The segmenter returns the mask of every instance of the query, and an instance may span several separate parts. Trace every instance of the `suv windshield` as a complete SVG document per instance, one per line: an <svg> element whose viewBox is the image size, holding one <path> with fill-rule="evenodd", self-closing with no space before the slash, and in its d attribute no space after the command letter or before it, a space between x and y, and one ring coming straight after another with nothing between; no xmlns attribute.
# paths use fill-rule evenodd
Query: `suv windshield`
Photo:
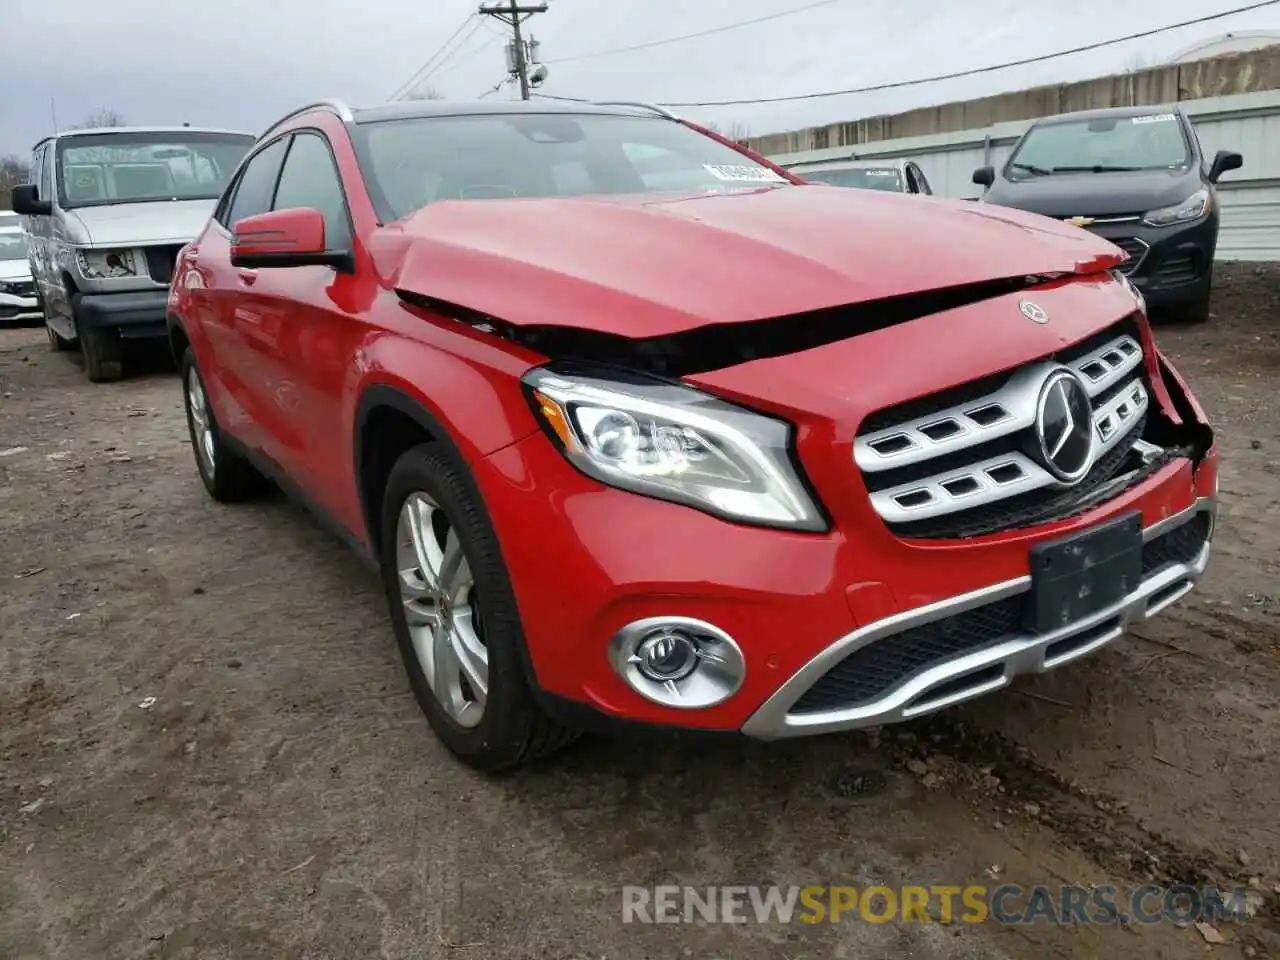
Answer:
<svg viewBox="0 0 1280 960"><path fill-rule="evenodd" d="M1044 124L1034 127L1027 133L1009 161L1008 176L1015 180L1061 172L1104 172L1124 170L1181 169L1191 165L1191 151L1181 124L1174 113L1124 117L1112 117Z"/></svg>
<svg viewBox="0 0 1280 960"><path fill-rule="evenodd" d="M165 200L210 199L218 197L243 156L255 140L251 135L180 130L169 132L94 133L61 137L57 144L58 191L61 204L64 208Z"/></svg>
<svg viewBox="0 0 1280 960"><path fill-rule="evenodd" d="M545 197L679 191L722 191L790 182L782 176L733 149L678 122L660 118L564 113L513 113L369 121L359 124L355 146L382 220L400 219L425 205L439 200Z"/></svg>
<svg viewBox="0 0 1280 960"><path fill-rule="evenodd" d="M27 259L27 246L25 236L19 232L0 232L0 261L23 261Z"/></svg>
<svg viewBox="0 0 1280 960"><path fill-rule="evenodd" d="M903 192L903 184L900 172L891 166L882 168L859 168L836 170L823 170L801 174L806 179L843 187L872 189L896 192Z"/></svg>

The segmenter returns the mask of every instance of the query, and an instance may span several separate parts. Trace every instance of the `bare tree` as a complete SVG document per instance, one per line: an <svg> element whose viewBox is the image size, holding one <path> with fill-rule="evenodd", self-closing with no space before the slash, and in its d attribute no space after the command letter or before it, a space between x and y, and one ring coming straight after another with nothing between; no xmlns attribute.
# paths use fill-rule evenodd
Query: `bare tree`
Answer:
<svg viewBox="0 0 1280 960"><path fill-rule="evenodd" d="M732 121L726 129L716 122L706 122L702 125L718 134L741 144L749 138L750 132L747 126L737 121Z"/></svg>
<svg viewBox="0 0 1280 960"><path fill-rule="evenodd" d="M80 129L112 127L120 127L126 125L123 115L114 109L108 108L100 108L86 117L84 121L76 127Z"/></svg>
<svg viewBox="0 0 1280 960"><path fill-rule="evenodd" d="M414 101L429 100L443 100L444 96L435 88L428 86L422 88L413 90L405 95L405 99Z"/></svg>
<svg viewBox="0 0 1280 960"><path fill-rule="evenodd" d="M11 203L11 191L13 187L30 182L30 169L28 164L16 155L0 157L0 209L10 209Z"/></svg>

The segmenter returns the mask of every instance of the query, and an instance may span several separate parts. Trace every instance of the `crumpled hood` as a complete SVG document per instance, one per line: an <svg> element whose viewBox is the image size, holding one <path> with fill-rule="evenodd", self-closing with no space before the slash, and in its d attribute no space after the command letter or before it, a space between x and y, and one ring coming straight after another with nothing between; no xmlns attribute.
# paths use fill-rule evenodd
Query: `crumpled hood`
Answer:
<svg viewBox="0 0 1280 960"><path fill-rule="evenodd" d="M710 195L672 195L437 202L380 232L370 246L380 273L398 289L476 310L512 324L580 327L635 338L658 336L712 324L734 323L1003 278L1074 270L1079 262L1118 253L1110 243L1077 228L1023 212L988 205L819 186L781 186Z"/></svg>
<svg viewBox="0 0 1280 960"><path fill-rule="evenodd" d="M29 280L33 278L28 260L0 260L0 280L6 281L11 280Z"/></svg>
<svg viewBox="0 0 1280 960"><path fill-rule="evenodd" d="M202 199L129 203L74 208L71 212L80 222L90 245L94 247L132 246L189 242L203 229L216 204L216 200Z"/></svg>

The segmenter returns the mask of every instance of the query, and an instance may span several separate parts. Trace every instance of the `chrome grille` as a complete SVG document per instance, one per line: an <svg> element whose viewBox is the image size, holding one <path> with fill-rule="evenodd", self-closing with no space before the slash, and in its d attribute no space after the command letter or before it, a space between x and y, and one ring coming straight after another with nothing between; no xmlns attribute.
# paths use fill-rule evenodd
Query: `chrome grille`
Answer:
<svg viewBox="0 0 1280 960"><path fill-rule="evenodd" d="M963 387L941 393L941 405L918 400L869 417L854 444L854 459L863 476L874 509L890 527L905 535L948 536L950 527L966 528L975 517L1010 510L1009 526L1018 522L1018 515L1035 516L1037 505L1068 506L1073 486L1062 483L1040 462L1035 427L1041 387L1052 373L1066 368L1078 375L1091 401L1094 442L1092 468L1076 487L1082 492L1095 490L1121 467L1146 418L1149 400L1137 330L1129 322L1056 355L1033 362L1000 377L983 380L980 394ZM920 533L921 521L929 521L930 533Z"/></svg>
<svg viewBox="0 0 1280 960"><path fill-rule="evenodd" d="M1114 239L1108 238L1111 242L1129 254L1130 259L1118 268L1122 273L1129 275L1136 271L1145 259L1149 248L1148 244L1140 238L1134 237L1127 237Z"/></svg>

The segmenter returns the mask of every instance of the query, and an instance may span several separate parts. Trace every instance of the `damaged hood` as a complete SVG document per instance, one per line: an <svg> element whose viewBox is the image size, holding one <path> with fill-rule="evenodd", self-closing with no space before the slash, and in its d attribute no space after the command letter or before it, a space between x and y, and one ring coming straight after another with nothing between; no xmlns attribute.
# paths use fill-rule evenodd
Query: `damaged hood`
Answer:
<svg viewBox="0 0 1280 960"><path fill-rule="evenodd" d="M437 202L380 232L371 247L379 272L399 290L478 311L518 326L549 325L581 328L635 338L660 336L713 324L735 323L1005 278L1076 270L1078 264L1119 253L1109 242L1065 224L1008 208L821 186L783 186L695 196L661 195Z"/></svg>

